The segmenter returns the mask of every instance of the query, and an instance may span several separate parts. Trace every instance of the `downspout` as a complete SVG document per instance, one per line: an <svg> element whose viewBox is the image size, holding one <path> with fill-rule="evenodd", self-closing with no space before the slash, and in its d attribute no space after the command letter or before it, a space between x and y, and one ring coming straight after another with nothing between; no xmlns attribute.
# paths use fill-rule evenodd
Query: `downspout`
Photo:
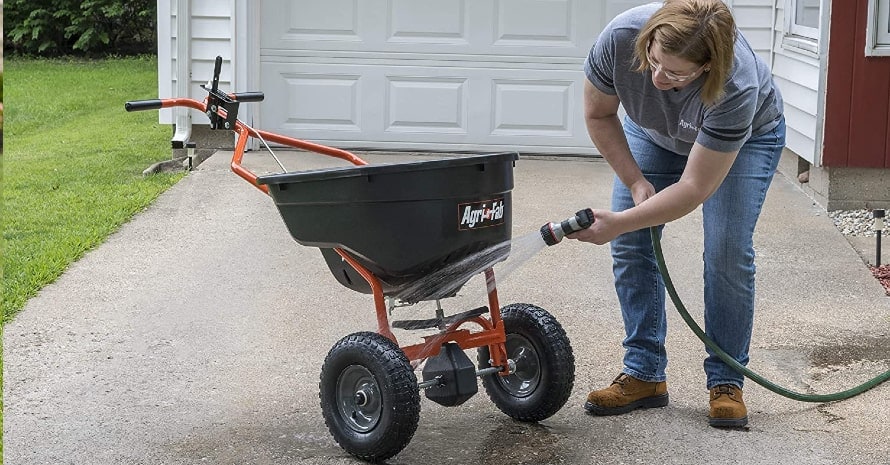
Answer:
<svg viewBox="0 0 890 465"><path fill-rule="evenodd" d="M828 76L830 41L831 7L831 0L822 0L820 5L821 15L819 47L818 57L819 63L819 75L817 95L817 105L816 120L818 123L816 127L814 149L814 166L821 167L824 148L824 140Z"/></svg>
<svg viewBox="0 0 890 465"><path fill-rule="evenodd" d="M190 96L191 72L190 68L191 60L191 44L190 23L191 19L190 0L178 0L176 15L176 45L177 49L176 66L176 77L175 96L180 97ZM171 143L173 149L185 149L191 134L191 113L187 107L176 107L174 116L175 130Z"/></svg>

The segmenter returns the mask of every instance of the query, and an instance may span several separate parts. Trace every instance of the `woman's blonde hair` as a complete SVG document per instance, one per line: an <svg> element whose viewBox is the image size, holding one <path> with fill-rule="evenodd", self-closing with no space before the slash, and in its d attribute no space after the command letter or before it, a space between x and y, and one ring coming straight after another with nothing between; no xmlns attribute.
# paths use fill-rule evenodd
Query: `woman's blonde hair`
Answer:
<svg viewBox="0 0 890 465"><path fill-rule="evenodd" d="M708 64L705 82L702 89L702 100L706 106L711 106L722 98L725 92L724 86L733 65L736 30L734 19L728 7L720 0L666 0L663 5L647 22L640 31L635 43L634 55L639 65L637 71L644 72L650 69L648 50L651 42L657 42L665 53L701 65Z"/></svg>

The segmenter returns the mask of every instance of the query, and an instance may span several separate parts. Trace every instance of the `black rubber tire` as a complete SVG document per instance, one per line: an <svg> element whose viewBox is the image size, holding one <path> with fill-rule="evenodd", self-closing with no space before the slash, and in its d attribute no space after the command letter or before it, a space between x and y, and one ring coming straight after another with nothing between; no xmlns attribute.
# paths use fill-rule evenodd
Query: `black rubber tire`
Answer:
<svg viewBox="0 0 890 465"><path fill-rule="evenodd" d="M338 444L347 452L363 460L371 462L379 462L394 456L404 449L412 438L418 426L420 411L420 398L417 380L409 361L397 344L384 336L371 332L361 332L349 335L337 342L330 350L323 364L319 387L320 404L327 427Z"/></svg>
<svg viewBox="0 0 890 465"><path fill-rule="evenodd" d="M511 304L501 309L507 340L507 356L517 362L516 372L505 377L497 374L482 377L482 383L488 396L503 413L519 421L534 422L546 419L561 409L570 397L573 387L575 366L573 351L565 331L553 316L543 309L529 304ZM485 346L478 349L477 358L480 369L490 367L489 348Z"/></svg>

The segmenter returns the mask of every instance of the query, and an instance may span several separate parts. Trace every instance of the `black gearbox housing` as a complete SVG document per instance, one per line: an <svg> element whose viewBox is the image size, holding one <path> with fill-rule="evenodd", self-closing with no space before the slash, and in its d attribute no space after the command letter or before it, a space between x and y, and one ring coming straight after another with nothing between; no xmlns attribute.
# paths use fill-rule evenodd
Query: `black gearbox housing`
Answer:
<svg viewBox="0 0 890 465"><path fill-rule="evenodd" d="M450 342L443 345L438 355L428 359L422 371L423 380L428 381L438 378L438 384L426 389L425 396L432 401L444 406L456 406L460 405L477 393L478 389L476 377L476 369L474 364L457 343Z"/></svg>

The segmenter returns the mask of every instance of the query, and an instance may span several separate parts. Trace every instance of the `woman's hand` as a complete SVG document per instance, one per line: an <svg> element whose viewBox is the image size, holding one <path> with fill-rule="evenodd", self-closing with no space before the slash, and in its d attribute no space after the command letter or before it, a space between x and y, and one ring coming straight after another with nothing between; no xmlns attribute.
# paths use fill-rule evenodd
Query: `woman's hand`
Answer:
<svg viewBox="0 0 890 465"><path fill-rule="evenodd" d="M639 205L646 200L656 194L654 186L644 178L642 178L630 187L631 194L634 201L635 205Z"/></svg>
<svg viewBox="0 0 890 465"><path fill-rule="evenodd" d="M600 245L607 243L619 235L627 231L621 220L622 218L621 214L607 210L593 210L594 214L594 222L590 227L581 231L565 236L568 238ZM629 187L636 206L639 205L654 195L655 195L655 189L653 185L644 178Z"/></svg>
<svg viewBox="0 0 890 465"><path fill-rule="evenodd" d="M566 235L567 238L602 245L607 243L622 233L626 232L623 228L621 220L621 214L607 210L593 210L594 222L590 227L574 233Z"/></svg>

